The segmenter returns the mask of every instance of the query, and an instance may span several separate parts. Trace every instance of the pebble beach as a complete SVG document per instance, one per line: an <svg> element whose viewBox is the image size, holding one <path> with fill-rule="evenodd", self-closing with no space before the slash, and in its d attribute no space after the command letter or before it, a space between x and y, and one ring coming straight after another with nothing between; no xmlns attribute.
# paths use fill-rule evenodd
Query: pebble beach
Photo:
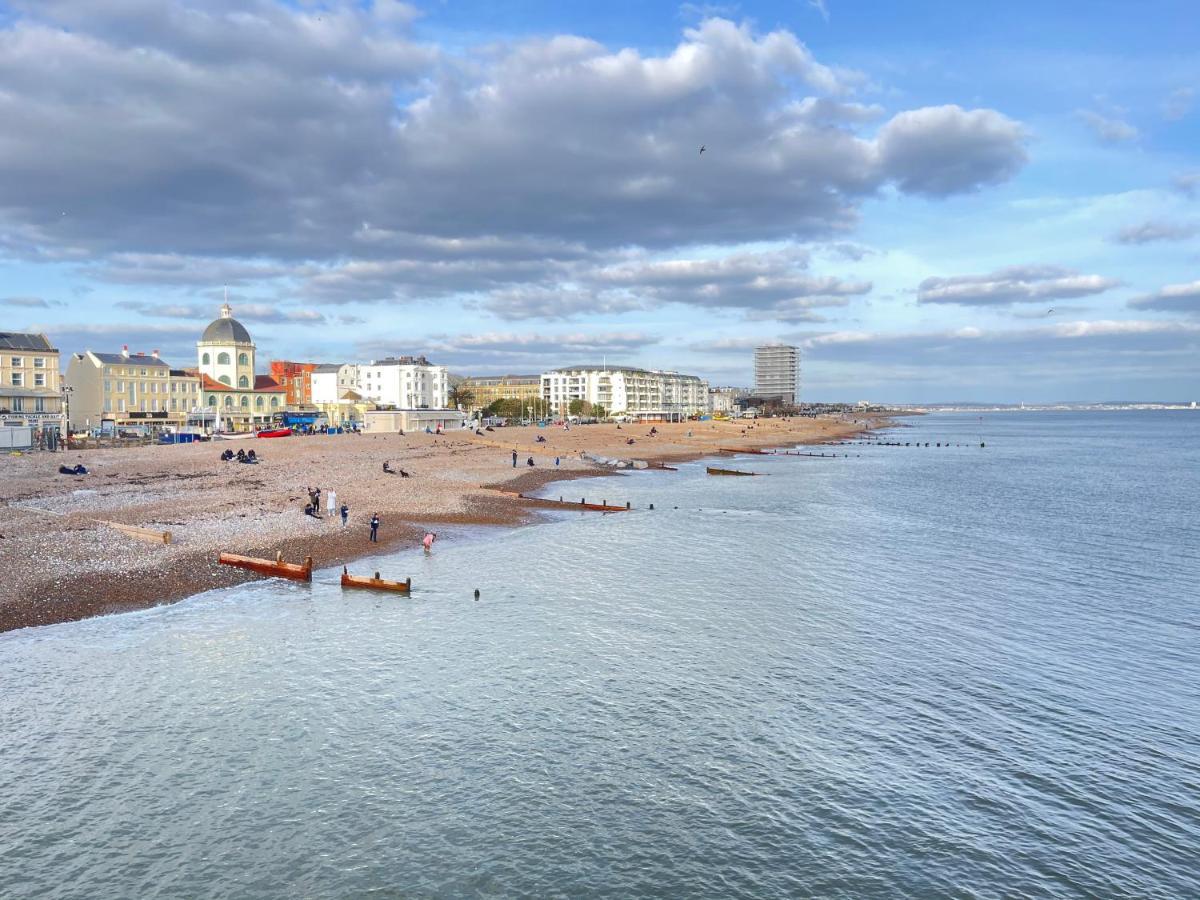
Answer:
<svg viewBox="0 0 1200 900"><path fill-rule="evenodd" d="M294 436L289 438L14 455L0 458L0 563L7 575L0 587L0 631L150 607L257 577L216 563L221 550L298 562L310 555L318 567L346 563L366 554L418 544L425 531L443 526L515 526L535 519L539 504L515 496L555 481L612 474L613 470L584 457L603 456L652 464L710 456L721 447L753 449L842 440L878 423L868 418L833 417L666 424L621 425L607 424L561 427L506 427L483 433ZM351 510L345 528L337 515L316 519L303 514L309 488L320 488L324 500L332 490ZM145 543L112 528L109 521L171 532L170 544ZM262 460L255 466L219 460L222 449L253 448ZM90 474L74 477L56 473L61 463L85 464ZM379 544L368 542L370 515L380 516ZM384 460L411 477L383 473Z"/></svg>

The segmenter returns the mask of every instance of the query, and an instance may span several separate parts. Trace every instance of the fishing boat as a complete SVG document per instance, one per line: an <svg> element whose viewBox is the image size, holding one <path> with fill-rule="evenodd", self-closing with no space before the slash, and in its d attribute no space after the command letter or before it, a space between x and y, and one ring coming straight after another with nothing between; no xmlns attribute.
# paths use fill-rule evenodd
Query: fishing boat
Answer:
<svg viewBox="0 0 1200 900"><path fill-rule="evenodd" d="M348 569L344 565L340 584L344 588L358 588L408 594L411 588L411 578L402 581L397 581L382 579L379 572L374 572L374 577L356 576L348 573Z"/></svg>
<svg viewBox="0 0 1200 900"><path fill-rule="evenodd" d="M256 434L258 438L278 438L290 436L292 435L292 428L280 428L269 430L260 431Z"/></svg>
<svg viewBox="0 0 1200 900"><path fill-rule="evenodd" d="M712 467L706 467L706 472L708 475L723 476L757 476L761 474L752 472Z"/></svg>
<svg viewBox="0 0 1200 900"><path fill-rule="evenodd" d="M275 561L223 552L219 556L219 563L252 571L262 575L300 581L311 582L313 562L311 557L306 557L302 564L283 563L282 554L277 554Z"/></svg>
<svg viewBox="0 0 1200 900"><path fill-rule="evenodd" d="M256 437L255 432L246 432L242 433L215 433L211 436L213 440L239 440L250 439Z"/></svg>

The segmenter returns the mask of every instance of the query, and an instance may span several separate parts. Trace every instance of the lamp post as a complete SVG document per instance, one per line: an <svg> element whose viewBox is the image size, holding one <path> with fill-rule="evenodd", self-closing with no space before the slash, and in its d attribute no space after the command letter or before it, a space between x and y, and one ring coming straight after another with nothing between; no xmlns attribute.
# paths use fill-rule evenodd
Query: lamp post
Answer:
<svg viewBox="0 0 1200 900"><path fill-rule="evenodd" d="M73 391L73 387L64 385L61 390L63 403L63 409L62 413L63 427L62 432L64 436L66 450L70 450L70 429L69 406L70 395Z"/></svg>

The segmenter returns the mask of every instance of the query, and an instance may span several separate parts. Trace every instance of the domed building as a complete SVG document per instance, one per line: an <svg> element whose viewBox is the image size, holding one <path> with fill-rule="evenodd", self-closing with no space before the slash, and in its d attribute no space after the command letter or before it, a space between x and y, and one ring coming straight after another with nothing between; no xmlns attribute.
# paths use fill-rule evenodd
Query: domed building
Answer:
<svg viewBox="0 0 1200 900"><path fill-rule="evenodd" d="M208 325L197 343L198 365L204 406L217 412L226 430L247 430L271 424L273 415L284 410L286 403L286 388L269 376L255 374L255 346L247 329L233 317L231 306L227 302L220 308L220 316Z"/></svg>

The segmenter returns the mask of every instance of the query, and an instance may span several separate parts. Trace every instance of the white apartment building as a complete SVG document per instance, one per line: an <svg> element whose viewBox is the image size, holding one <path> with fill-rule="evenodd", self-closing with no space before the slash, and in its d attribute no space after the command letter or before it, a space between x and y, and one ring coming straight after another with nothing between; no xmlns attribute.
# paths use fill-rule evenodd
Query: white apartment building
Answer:
<svg viewBox="0 0 1200 900"><path fill-rule="evenodd" d="M359 366L356 390L364 399L383 406L393 406L400 409L445 409L448 401L449 375L446 367L431 364L425 357L405 357L378 360Z"/></svg>
<svg viewBox="0 0 1200 900"><path fill-rule="evenodd" d="M797 347L788 345L766 345L755 348L754 354L755 378L753 395L758 398L777 399L786 404L794 404L799 402L800 390L800 351Z"/></svg>
<svg viewBox="0 0 1200 900"><path fill-rule="evenodd" d="M695 376L632 367L610 366L580 366L554 370L541 374L543 398L557 415L568 415L571 401L578 399L602 408L608 416L626 415L640 419L666 420L708 412L708 383Z"/></svg>

